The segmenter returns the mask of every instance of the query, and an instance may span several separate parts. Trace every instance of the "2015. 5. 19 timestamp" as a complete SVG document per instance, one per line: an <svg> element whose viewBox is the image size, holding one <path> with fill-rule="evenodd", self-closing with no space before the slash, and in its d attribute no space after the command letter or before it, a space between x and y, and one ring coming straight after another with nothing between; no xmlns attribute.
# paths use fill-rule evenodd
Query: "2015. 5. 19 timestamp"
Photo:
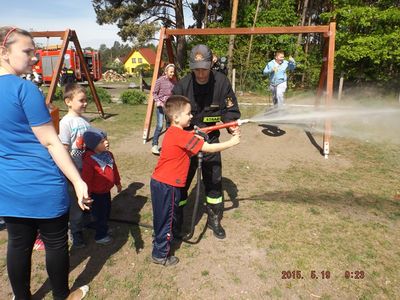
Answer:
<svg viewBox="0 0 400 300"><path fill-rule="evenodd" d="M331 272L327 270L320 271L312 270L307 274L309 275L305 277L303 274L305 274L300 270L295 270L291 271L289 270L287 271L282 271L281 274L281 279L303 279L307 278L316 279L330 279L331 277Z"/></svg>
<svg viewBox="0 0 400 300"><path fill-rule="evenodd" d="M281 271L281 279L289 280L298 279L311 279L316 280L320 279L325 280L329 280L331 277L331 272L328 270L311 270L308 272L304 272L300 270L288 270L286 271ZM364 279L365 277L365 272L362 270L355 270L351 271L347 270L343 272L346 279ZM341 274L343 274L342 271Z"/></svg>

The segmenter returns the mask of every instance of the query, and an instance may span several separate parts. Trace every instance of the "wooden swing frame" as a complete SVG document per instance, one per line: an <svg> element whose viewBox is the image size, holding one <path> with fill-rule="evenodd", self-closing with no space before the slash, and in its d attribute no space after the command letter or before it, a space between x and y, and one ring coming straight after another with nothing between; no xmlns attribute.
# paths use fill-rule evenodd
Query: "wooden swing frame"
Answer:
<svg viewBox="0 0 400 300"><path fill-rule="evenodd" d="M86 76L91 92L99 114L103 118L105 117L104 112L89 71L85 62L84 55L77 36L75 30L67 29L64 31L36 31L30 32L31 36L35 38L45 37L43 38L57 37L61 39L62 43L58 60L57 61L55 69L53 70L53 74L49 89L46 98L46 104L50 104L54 95L64 61L64 57L67 50L70 41L73 42L78 55L83 72Z"/></svg>
<svg viewBox="0 0 400 300"><path fill-rule="evenodd" d="M169 62L174 64L174 59L171 36L192 35L243 35L266 34L290 34L313 33L319 33L323 34L324 39L323 62L320 73L319 82L316 95L317 97L317 105L325 90L325 105L329 107L332 103L333 91L334 67L335 37L336 33L336 22L330 22L328 25L314 26L269 27L247 28L217 28L195 29L170 29L162 27L160 31L160 38L157 50L154 70L151 85L151 89L148 97L147 110L144 124L143 137L143 143L149 142L149 135L154 107L153 94L156 81L161 67L164 44L166 48ZM323 140L322 153L327 159L330 150L331 128L331 120L325 119Z"/></svg>

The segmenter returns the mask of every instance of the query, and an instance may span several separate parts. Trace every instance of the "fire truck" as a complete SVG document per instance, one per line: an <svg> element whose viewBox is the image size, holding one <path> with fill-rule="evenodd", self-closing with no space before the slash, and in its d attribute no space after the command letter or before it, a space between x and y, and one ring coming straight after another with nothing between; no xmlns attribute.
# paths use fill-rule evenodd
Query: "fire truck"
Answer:
<svg viewBox="0 0 400 300"><path fill-rule="evenodd" d="M50 83L61 51L61 45L56 45L52 46L49 46L42 49L36 49L35 54L38 59L38 63L33 66L33 70L41 76L44 83ZM64 57L63 70L68 69L73 70L76 80L81 81L86 81L85 75L78 55L76 50L72 48L66 50ZM99 54L97 51L87 50L83 50L83 56L92 80L95 81L100 80L102 76L101 69L101 63Z"/></svg>

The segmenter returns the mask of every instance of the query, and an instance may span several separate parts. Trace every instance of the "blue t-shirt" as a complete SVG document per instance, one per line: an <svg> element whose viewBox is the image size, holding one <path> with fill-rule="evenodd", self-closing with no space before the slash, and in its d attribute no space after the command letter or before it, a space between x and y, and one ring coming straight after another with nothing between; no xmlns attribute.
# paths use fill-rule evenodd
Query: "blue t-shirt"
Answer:
<svg viewBox="0 0 400 300"><path fill-rule="evenodd" d="M42 95L35 85L14 75L1 75L0 80L0 105L1 109L0 118L0 216L35 218L55 218L67 213L69 206L69 200L66 179L51 157L48 151L39 141L33 133L31 127L42 125L51 121L51 117Z"/></svg>

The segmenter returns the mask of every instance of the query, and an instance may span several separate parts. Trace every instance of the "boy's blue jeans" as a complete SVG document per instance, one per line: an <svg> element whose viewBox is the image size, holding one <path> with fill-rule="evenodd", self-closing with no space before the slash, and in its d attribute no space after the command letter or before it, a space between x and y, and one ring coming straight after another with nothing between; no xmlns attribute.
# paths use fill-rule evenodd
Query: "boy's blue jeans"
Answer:
<svg viewBox="0 0 400 300"><path fill-rule="evenodd" d="M166 258L170 251L170 242L172 241L173 237L172 227L176 217L175 213L178 207L178 203L180 198L180 188L176 187L152 179L150 184L153 213L153 219L154 235L152 256L156 258Z"/></svg>
<svg viewBox="0 0 400 300"><path fill-rule="evenodd" d="M95 240L99 240L106 237L108 234L108 221L110 216L111 210L111 195L109 191L108 193L100 194L91 193L91 198L93 199L93 203L91 208L92 214L95 219L95 228L96 232L95 236Z"/></svg>

